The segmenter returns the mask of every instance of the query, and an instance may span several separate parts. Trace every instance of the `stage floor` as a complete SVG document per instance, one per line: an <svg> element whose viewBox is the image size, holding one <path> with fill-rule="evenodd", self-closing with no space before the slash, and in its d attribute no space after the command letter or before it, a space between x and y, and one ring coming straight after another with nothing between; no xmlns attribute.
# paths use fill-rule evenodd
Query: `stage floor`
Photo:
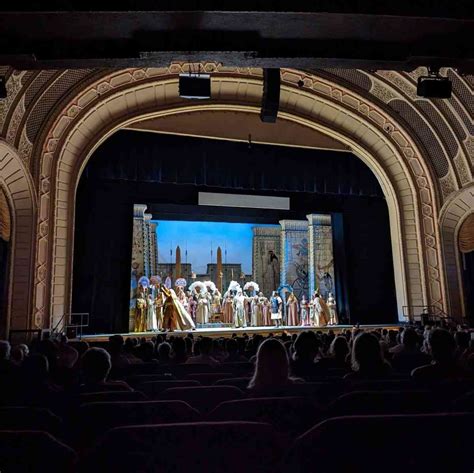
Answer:
<svg viewBox="0 0 474 473"><path fill-rule="evenodd" d="M249 335L260 334L267 336L270 334L280 334L284 333L292 335L308 330L327 332L331 330L338 333L354 327L351 325L333 325L335 326L318 327L300 326L270 327L266 326L262 327L248 327L244 328L224 327L214 327L198 328L194 330L167 332L168 335L179 336L186 336L189 332L196 336L203 336L215 338L220 337L230 337L234 334L241 335L245 334ZM370 325L360 325L360 328L365 330L378 329L392 329L397 330L405 324L374 324ZM76 341L80 339L92 342L96 341L101 342L105 341L112 335L117 334L88 334L76 338ZM164 332L130 332L128 333L120 333L124 338L133 337L143 337L150 338L157 335L166 333Z"/></svg>

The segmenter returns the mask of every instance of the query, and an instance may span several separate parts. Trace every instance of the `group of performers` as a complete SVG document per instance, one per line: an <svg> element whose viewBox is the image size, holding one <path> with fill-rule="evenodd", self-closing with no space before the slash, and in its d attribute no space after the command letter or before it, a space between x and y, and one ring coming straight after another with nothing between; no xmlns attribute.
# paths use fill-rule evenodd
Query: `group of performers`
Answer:
<svg viewBox="0 0 474 473"><path fill-rule="evenodd" d="M186 281L182 278L176 279L174 290L169 282L162 284L158 277L140 279L137 290L135 314L135 332L152 331L167 331L195 329L196 325L200 326L208 324L213 321L218 321L226 325L238 328L268 326L310 326L317 327L339 324L334 296L330 292L326 301L316 290L308 301L303 294L300 302L293 292L286 293L285 302L278 292L274 291L269 299L259 290L258 284L253 282L246 283L242 289L238 282L232 281L223 296L212 281L195 281L185 291Z"/></svg>

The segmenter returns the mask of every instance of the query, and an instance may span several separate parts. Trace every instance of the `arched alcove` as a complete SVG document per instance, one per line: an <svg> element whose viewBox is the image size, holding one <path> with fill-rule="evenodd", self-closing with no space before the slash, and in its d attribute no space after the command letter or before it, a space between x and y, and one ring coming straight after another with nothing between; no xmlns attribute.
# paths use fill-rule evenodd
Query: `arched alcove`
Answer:
<svg viewBox="0 0 474 473"><path fill-rule="evenodd" d="M35 208L34 190L29 173L25 168L15 149L0 139L0 187L5 199L4 204L8 203L10 223L10 238L8 252L8 268L7 277L8 283L4 316L1 323L0 330L5 334L12 330L27 330L31 328L32 322L30 317L31 311L32 268L34 260L33 255Z"/></svg>

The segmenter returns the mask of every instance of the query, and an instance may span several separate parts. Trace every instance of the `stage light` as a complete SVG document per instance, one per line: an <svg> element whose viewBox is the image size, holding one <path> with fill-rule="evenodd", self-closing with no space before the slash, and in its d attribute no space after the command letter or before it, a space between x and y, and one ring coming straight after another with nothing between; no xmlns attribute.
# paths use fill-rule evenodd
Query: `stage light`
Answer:
<svg viewBox="0 0 474 473"><path fill-rule="evenodd" d="M180 97L190 99L211 99L211 84L210 75L206 74L179 74L179 93Z"/></svg>
<svg viewBox="0 0 474 473"><path fill-rule="evenodd" d="M275 123L276 121L279 107L280 93L280 69L272 69L263 69L263 77L264 81L261 111L260 117L262 122L271 123Z"/></svg>
<svg viewBox="0 0 474 473"><path fill-rule="evenodd" d="M0 77L0 99L4 99L7 98L7 94L5 77Z"/></svg>
<svg viewBox="0 0 474 473"><path fill-rule="evenodd" d="M451 98L452 88L452 83L449 78L440 76L438 68L429 68L429 76L422 76L418 78L417 91L417 95L426 98L434 98L447 99Z"/></svg>

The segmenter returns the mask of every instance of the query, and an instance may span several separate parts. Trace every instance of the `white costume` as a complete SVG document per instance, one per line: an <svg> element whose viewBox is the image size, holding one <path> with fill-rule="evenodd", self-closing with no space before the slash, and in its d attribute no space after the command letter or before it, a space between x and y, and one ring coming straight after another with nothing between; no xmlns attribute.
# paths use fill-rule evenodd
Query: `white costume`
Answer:
<svg viewBox="0 0 474 473"><path fill-rule="evenodd" d="M245 307L244 309L245 298L241 291L233 298L234 320L234 324L236 328L243 327L247 327L247 323L245 315Z"/></svg>

